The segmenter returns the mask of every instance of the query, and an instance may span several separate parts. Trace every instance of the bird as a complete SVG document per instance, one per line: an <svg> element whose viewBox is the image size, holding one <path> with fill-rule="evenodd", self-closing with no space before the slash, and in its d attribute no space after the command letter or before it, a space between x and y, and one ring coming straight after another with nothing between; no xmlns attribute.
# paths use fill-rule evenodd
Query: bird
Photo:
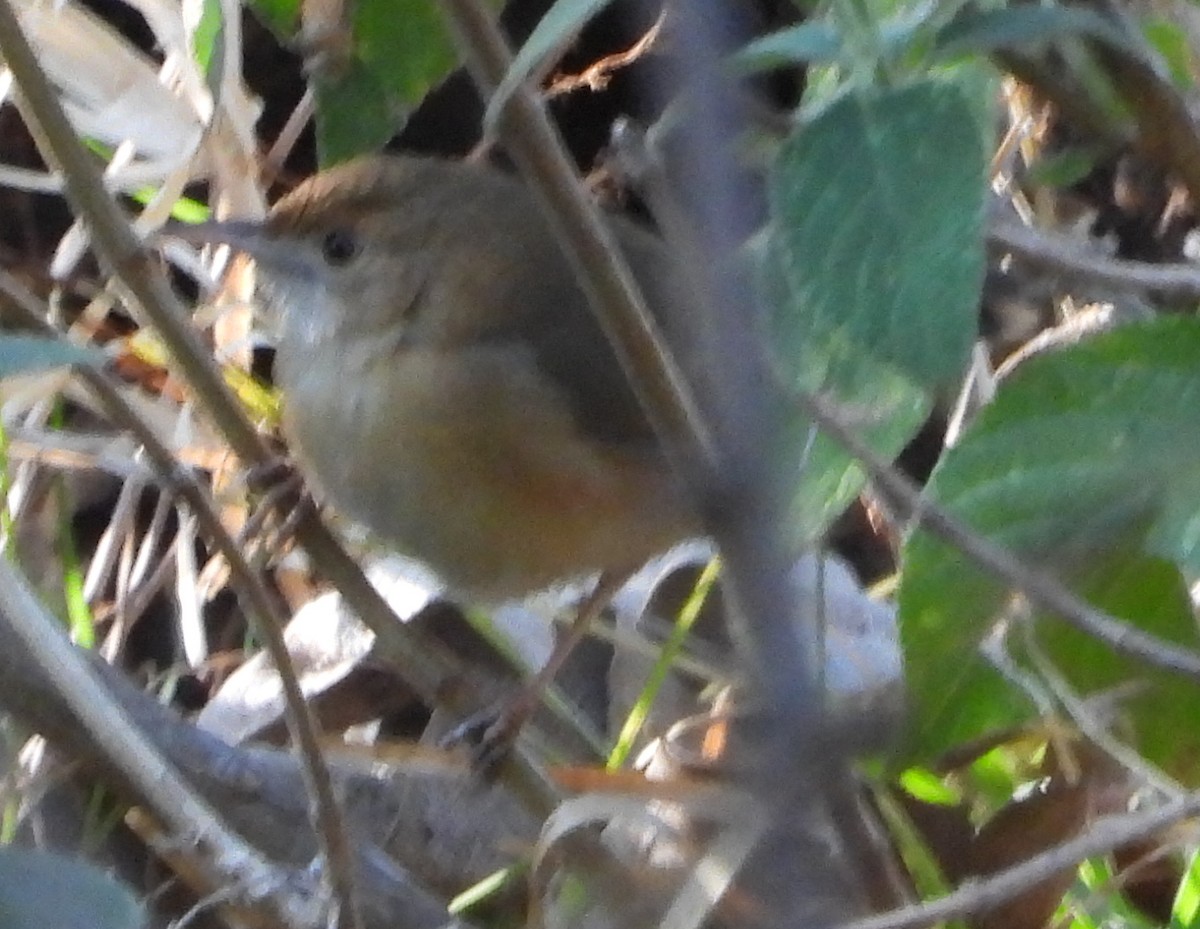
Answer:
<svg viewBox="0 0 1200 929"><path fill-rule="evenodd" d="M254 258L259 290L278 331L274 375L283 397L283 431L300 469L322 499L393 548L431 568L455 598L485 607L595 576L624 577L658 554L701 532L700 521L683 483L673 471L554 233L522 181L490 166L432 157L389 154L363 157L316 174L281 199L262 222L208 222L177 230L188 241L226 244ZM687 301L681 276L666 245L656 234L623 216L604 217L661 327L668 331Z"/></svg>

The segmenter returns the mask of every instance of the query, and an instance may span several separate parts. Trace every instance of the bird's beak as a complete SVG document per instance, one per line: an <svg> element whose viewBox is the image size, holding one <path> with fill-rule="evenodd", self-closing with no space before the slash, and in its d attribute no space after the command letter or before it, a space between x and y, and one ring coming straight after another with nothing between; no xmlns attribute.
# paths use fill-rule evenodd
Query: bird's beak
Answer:
<svg viewBox="0 0 1200 929"><path fill-rule="evenodd" d="M273 234L265 223L250 220L212 221L190 224L172 220L163 226L158 236L200 245L226 245L251 257L261 266L272 271L279 271L306 277L311 270L296 242L284 240Z"/></svg>
<svg viewBox="0 0 1200 929"><path fill-rule="evenodd" d="M252 255L267 237L265 225L257 221L242 220L218 222L210 221L193 224L172 220L165 224L159 234L163 236L199 245L210 244L225 244Z"/></svg>

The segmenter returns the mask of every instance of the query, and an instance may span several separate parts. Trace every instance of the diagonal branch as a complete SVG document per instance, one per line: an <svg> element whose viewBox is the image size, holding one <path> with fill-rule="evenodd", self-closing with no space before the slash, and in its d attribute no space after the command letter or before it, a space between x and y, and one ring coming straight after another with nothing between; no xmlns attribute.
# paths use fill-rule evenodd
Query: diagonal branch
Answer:
<svg viewBox="0 0 1200 929"><path fill-rule="evenodd" d="M1077 629L1102 641L1117 652L1142 660L1157 667L1200 680L1200 653L1166 642L1087 604L1055 578L1027 566L1009 551L981 536L946 510L924 497L917 486L879 456L846 426L832 404L815 394L797 393L794 400L813 421L858 460L879 489L903 506L922 527L951 545L988 573L1018 589L1032 602L1061 618Z"/></svg>
<svg viewBox="0 0 1200 929"><path fill-rule="evenodd" d="M15 631L36 662L61 685L63 698L88 732L176 834L210 853L209 865L220 879L215 884L243 888L248 898L268 903L289 925L314 928L324 924L320 897L312 886L302 889L299 875L272 864L225 826L218 815L162 756L155 745L121 711L112 711L113 701L93 671L38 600L21 575L6 559L0 559L0 587L5 591L0 601L0 615Z"/></svg>
<svg viewBox="0 0 1200 929"><path fill-rule="evenodd" d="M1200 269L1193 263L1155 264L1114 258L1087 251L1083 244L1067 237L1031 227L1009 220L993 222L988 231L988 246L995 254L1010 254L1023 263L1058 273L1127 290L1148 291L1168 297L1194 300L1200 298Z"/></svg>
<svg viewBox="0 0 1200 929"><path fill-rule="evenodd" d="M1083 835L1054 847L984 879L970 881L940 899L841 924L837 929L919 929L946 920L959 919L986 911L1045 881L1047 875L1076 865L1090 857L1106 853L1134 841L1151 836L1183 820L1200 814L1200 792L1194 792L1152 810L1109 817L1100 820Z"/></svg>

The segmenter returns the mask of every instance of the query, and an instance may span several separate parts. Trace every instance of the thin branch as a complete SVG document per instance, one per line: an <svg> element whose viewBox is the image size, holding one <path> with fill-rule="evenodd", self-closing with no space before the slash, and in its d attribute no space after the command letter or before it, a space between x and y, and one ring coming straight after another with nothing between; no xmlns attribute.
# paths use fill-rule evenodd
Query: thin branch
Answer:
<svg viewBox="0 0 1200 929"><path fill-rule="evenodd" d="M1122 27L1128 41L1128 45L1118 45L1099 38L1090 40L1089 44L1108 74L1117 93L1124 101L1137 127L1135 145L1150 158L1182 180L1193 203L1200 203L1200 125L1189 103L1169 79L1162 61L1128 13L1111 0L1091 0L1088 4L1108 15Z"/></svg>
<svg viewBox="0 0 1200 929"><path fill-rule="evenodd" d="M983 879L965 882L960 888L933 902L917 904L874 916L843 923L836 929L919 929L941 921L966 917L988 910L1045 881L1047 875L1076 865L1090 857L1106 853L1131 842L1148 837L1200 812L1200 792L1195 792L1150 811L1107 817L1098 821L1087 833L1025 860L1019 864Z"/></svg>
<svg viewBox="0 0 1200 929"><path fill-rule="evenodd" d="M1046 687L1074 724L1097 748L1117 764L1124 768L1128 775L1153 788L1166 798L1178 798L1183 792L1181 786L1163 772L1158 770L1132 747L1123 743L1109 731L1117 699L1110 694L1110 699L1097 698L1087 699L1080 695L1047 653L1035 633L1035 625L1026 610L1018 626L1025 649ZM1106 708L1097 713L1096 707Z"/></svg>
<svg viewBox="0 0 1200 929"><path fill-rule="evenodd" d="M1200 299L1200 268L1190 263L1168 264L1153 264L1114 258L1087 252L1077 240L1007 220L993 222L988 232L988 244L994 254L1010 254L1023 263L1126 290L1148 291L1179 299Z"/></svg>
<svg viewBox="0 0 1200 929"><path fill-rule="evenodd" d="M525 86L517 89L499 116L507 147L559 236L595 311L672 462L682 476L702 485L705 478L696 479L697 468L703 475L715 471L715 450L690 388L665 347L665 342L610 231L579 181L565 147L536 97ZM476 0L443 0L442 6L471 75L485 98L497 88L510 67L513 58L491 14Z"/></svg>
<svg viewBox="0 0 1200 929"><path fill-rule="evenodd" d="M951 545L988 573L1018 589L1032 602L1058 616L1077 629L1102 641L1115 651L1144 661L1157 667L1200 680L1200 653L1181 648L1155 637L1090 606L1053 577L1028 567L1008 551L983 537L941 507L924 497L916 485L881 458L846 426L832 404L817 395L797 392L794 400L814 421L862 464L872 481L889 497L904 506L922 527Z"/></svg>
<svg viewBox="0 0 1200 929"><path fill-rule="evenodd" d="M545 91L546 97L550 99L586 88L594 92L603 90L616 72L631 65L648 52L660 38L667 13L665 7L651 27L627 49L607 55L595 62L578 74L566 74L555 77Z"/></svg>
<svg viewBox="0 0 1200 929"><path fill-rule="evenodd" d="M275 181L304 130L312 119L315 111L316 93L310 84L289 116L264 158L261 170L261 181L266 187Z"/></svg>

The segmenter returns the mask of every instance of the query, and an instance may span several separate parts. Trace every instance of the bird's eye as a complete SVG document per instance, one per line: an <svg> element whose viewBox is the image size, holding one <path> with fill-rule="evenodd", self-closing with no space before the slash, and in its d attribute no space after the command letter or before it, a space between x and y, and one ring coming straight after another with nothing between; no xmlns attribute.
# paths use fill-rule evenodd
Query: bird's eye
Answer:
<svg viewBox="0 0 1200 929"><path fill-rule="evenodd" d="M344 266L356 257L359 251L359 244L357 236L350 229L336 228L326 233L321 243L322 254L328 264L335 267Z"/></svg>

